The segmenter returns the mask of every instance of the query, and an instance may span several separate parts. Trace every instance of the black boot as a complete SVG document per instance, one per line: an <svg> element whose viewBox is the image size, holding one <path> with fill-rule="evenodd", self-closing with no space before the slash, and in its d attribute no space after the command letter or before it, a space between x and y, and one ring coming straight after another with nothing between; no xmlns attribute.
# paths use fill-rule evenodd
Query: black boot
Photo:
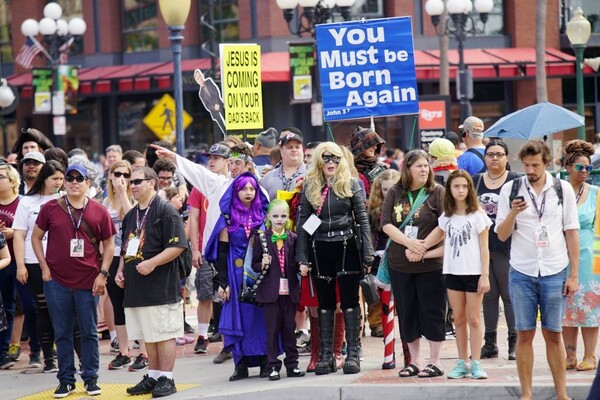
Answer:
<svg viewBox="0 0 600 400"><path fill-rule="evenodd" d="M511 360L516 360L516 346L517 334L515 333L509 333L508 338L508 359Z"/></svg>
<svg viewBox="0 0 600 400"><path fill-rule="evenodd" d="M347 357L344 363L343 368L344 374L355 374L360 372L360 357L359 353L360 341L360 324L361 320L360 309L358 306L353 308L343 310L346 330L347 352Z"/></svg>
<svg viewBox="0 0 600 400"><path fill-rule="evenodd" d="M242 357L242 358L235 367L235 370L233 374L229 377L229 381L237 381L246 378L248 378L249 372L248 374L248 369L246 361L244 357Z"/></svg>
<svg viewBox="0 0 600 400"><path fill-rule="evenodd" d="M325 310L321 309L319 312L319 325L321 346L319 358L315 370L315 375L321 375L328 374L332 372L336 372L336 366L335 359L333 355L333 342L334 316L335 310Z"/></svg>
<svg viewBox="0 0 600 400"><path fill-rule="evenodd" d="M489 332L484 334L484 338L485 342L481 350L481 359L490 358L498 358L497 336L497 332Z"/></svg>

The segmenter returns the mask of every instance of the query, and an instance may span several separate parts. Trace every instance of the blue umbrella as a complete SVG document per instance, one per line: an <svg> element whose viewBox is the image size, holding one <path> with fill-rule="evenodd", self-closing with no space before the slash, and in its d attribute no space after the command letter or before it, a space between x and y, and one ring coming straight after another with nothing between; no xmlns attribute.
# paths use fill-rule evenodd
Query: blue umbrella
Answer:
<svg viewBox="0 0 600 400"><path fill-rule="evenodd" d="M484 133L484 136L488 137L511 138L527 140L548 135L557 132L578 127L584 125L584 117L579 115L560 106L547 102L542 102L514 112L505 116L499 120Z"/></svg>

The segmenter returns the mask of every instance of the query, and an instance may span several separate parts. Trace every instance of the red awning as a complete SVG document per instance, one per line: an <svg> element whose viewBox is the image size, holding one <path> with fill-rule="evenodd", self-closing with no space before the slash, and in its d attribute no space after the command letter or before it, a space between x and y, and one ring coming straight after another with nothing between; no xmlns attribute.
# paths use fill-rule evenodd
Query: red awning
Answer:
<svg viewBox="0 0 600 400"><path fill-rule="evenodd" d="M85 68L80 69L80 94L109 93L115 90L122 91L143 91L155 88L167 90L172 88L171 79L173 72L173 63L168 61L151 63ZM499 48L497 49L468 49L464 51L465 63L471 71L474 79L510 79L535 76L535 48ZM262 54L261 60L262 82L288 82L290 78L289 53L285 52L270 52ZM575 57L556 49L546 48L546 71L548 77L568 76L575 74ZM415 50L417 80L435 80L439 78L439 50ZM197 69L205 71L210 68L210 58L182 60L182 73L190 73ZM31 73L27 72L8 77L8 82L17 87L31 86ZM450 78L456 78L458 68L458 51L454 49L448 51L450 67ZM587 66L583 73L591 73L592 69ZM30 89L26 90L24 96L31 93Z"/></svg>
<svg viewBox="0 0 600 400"><path fill-rule="evenodd" d="M535 48L500 48L496 49L464 49L465 63L472 72L473 78L478 79L511 78L520 77L534 77L536 72L536 65ZM556 49L546 48L546 71L548 78L575 74L575 57ZM415 55L417 74L417 80L439 79L439 50L417 51ZM448 51L448 57L450 65L450 77L455 78L457 74L459 59L457 50L453 49Z"/></svg>

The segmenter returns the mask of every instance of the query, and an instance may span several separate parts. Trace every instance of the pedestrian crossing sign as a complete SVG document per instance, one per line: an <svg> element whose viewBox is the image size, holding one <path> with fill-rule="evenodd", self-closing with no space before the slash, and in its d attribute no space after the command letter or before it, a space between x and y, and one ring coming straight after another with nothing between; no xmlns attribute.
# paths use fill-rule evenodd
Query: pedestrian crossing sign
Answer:
<svg viewBox="0 0 600 400"><path fill-rule="evenodd" d="M176 132L175 101L169 94L164 94L162 98L157 102L143 120L144 124L161 140L165 140L175 143ZM183 127L184 131L193 121L192 117L183 109Z"/></svg>

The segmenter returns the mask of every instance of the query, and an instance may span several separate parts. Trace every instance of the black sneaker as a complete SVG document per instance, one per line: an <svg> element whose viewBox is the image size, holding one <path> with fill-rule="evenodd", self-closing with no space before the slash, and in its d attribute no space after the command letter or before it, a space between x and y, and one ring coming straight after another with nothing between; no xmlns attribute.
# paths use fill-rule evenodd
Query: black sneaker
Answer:
<svg viewBox="0 0 600 400"><path fill-rule="evenodd" d="M44 365L43 372L46 373L54 373L58 372L58 368L56 363L54 359L48 359L44 360Z"/></svg>
<svg viewBox="0 0 600 400"><path fill-rule="evenodd" d="M8 369L14 366L15 364L15 362L6 354L4 354L0 359L0 369Z"/></svg>
<svg viewBox="0 0 600 400"><path fill-rule="evenodd" d="M41 368L42 366L40 353L38 352L31 352L29 356L30 360L27 368Z"/></svg>
<svg viewBox="0 0 600 400"><path fill-rule="evenodd" d="M83 384L87 392L87 394L91 396L100 395L102 392L101 388L97 385L97 380L95 379L91 379Z"/></svg>
<svg viewBox="0 0 600 400"><path fill-rule="evenodd" d="M232 353L224 350L223 350L213 359L213 363L217 364L221 364L225 362L227 360L233 358L233 357Z"/></svg>
<svg viewBox="0 0 600 400"><path fill-rule="evenodd" d="M222 340L222 336L217 332L212 332L214 333L209 333L208 339L209 343L214 343L221 342Z"/></svg>
<svg viewBox="0 0 600 400"><path fill-rule="evenodd" d="M151 393L157 384L157 380L150 377L146 374L138 384L132 387L126 389L126 392L131 395L141 395Z"/></svg>
<svg viewBox="0 0 600 400"><path fill-rule="evenodd" d="M133 363L129 366L129 371L138 371L146 369L148 366L148 360L146 356L142 354L139 354L135 359Z"/></svg>
<svg viewBox="0 0 600 400"><path fill-rule="evenodd" d="M108 368L110 370L114 370L121 369L131 364L131 358L128 356L124 355L120 353L109 363Z"/></svg>
<svg viewBox="0 0 600 400"><path fill-rule="evenodd" d="M66 397L75 391L75 384L67 383L60 383L56 389L54 393L54 398L64 398Z"/></svg>
<svg viewBox="0 0 600 400"><path fill-rule="evenodd" d="M184 320L184 333L186 334L190 334L195 332L194 328L186 322Z"/></svg>
<svg viewBox="0 0 600 400"><path fill-rule="evenodd" d="M119 343L117 338L113 339L110 345L110 352L118 353L120 352Z"/></svg>
<svg viewBox="0 0 600 400"><path fill-rule="evenodd" d="M198 336L198 338L196 344L194 348L194 352L197 354L203 354L207 353L208 341L202 336Z"/></svg>
<svg viewBox="0 0 600 400"><path fill-rule="evenodd" d="M156 385L152 391L152 397L154 398L159 397L163 397L168 396L177 392L174 380L170 379L165 376L161 376L158 380Z"/></svg>

